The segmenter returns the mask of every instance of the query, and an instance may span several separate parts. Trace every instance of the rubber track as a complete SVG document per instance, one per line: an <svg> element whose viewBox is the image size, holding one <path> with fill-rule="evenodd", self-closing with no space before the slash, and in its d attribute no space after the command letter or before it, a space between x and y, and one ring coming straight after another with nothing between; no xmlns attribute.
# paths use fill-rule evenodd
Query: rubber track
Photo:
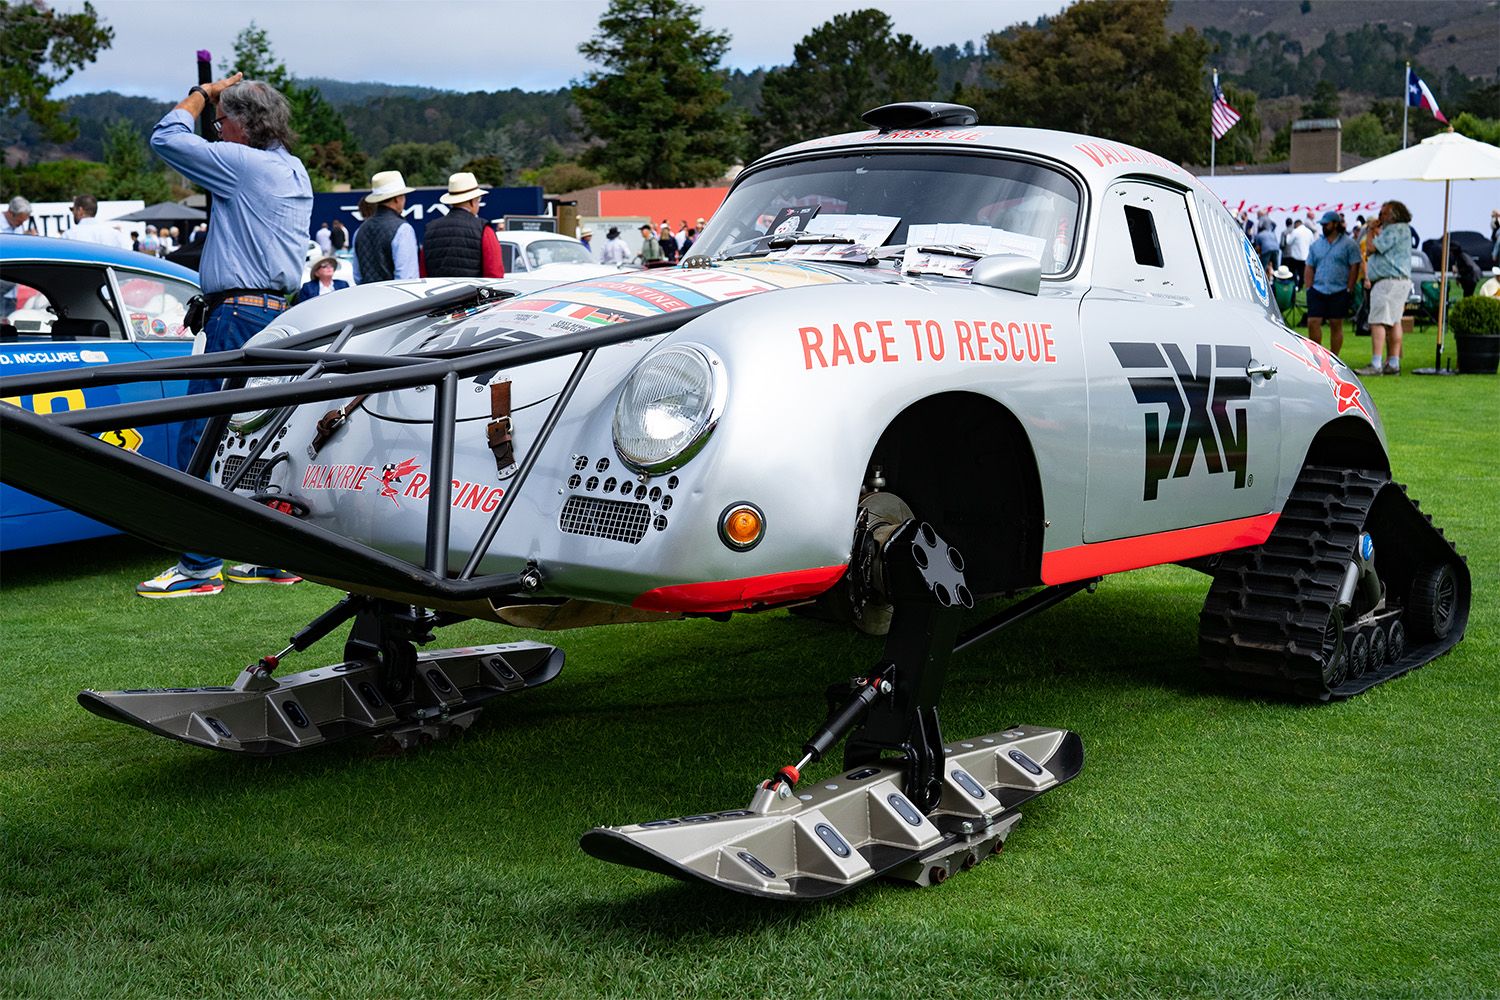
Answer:
<svg viewBox="0 0 1500 1000"><path fill-rule="evenodd" d="M1462 560L1429 521L1383 472L1309 466L1303 470L1270 537L1261 545L1223 555L1200 617L1200 650L1205 666L1241 686L1300 699L1342 700L1427 663L1457 643L1466 623L1468 574ZM1324 635L1346 569L1382 489L1390 491L1381 501L1391 520L1402 522L1383 541L1402 547L1391 561L1399 565L1434 559L1449 560L1461 574L1463 616L1444 640L1410 643L1402 660L1347 680L1331 691L1323 680ZM1400 601L1410 585L1408 580L1387 580L1390 595Z"/></svg>

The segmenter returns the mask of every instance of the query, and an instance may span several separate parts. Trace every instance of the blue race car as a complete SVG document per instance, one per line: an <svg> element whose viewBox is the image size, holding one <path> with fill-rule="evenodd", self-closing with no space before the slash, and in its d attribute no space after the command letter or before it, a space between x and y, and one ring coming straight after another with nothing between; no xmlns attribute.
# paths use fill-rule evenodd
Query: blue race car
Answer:
<svg viewBox="0 0 1500 1000"><path fill-rule="evenodd" d="M186 303L199 292L197 273L182 266L139 253L59 238L0 235L0 374L16 374L135 361L168 359L191 354L194 336L182 325ZM112 534L118 530L13 488L0 485L0 552ZM41 413L182 395L185 382L143 381L4 398L3 402ZM176 460L177 424L118 428L98 435L102 439L169 465Z"/></svg>

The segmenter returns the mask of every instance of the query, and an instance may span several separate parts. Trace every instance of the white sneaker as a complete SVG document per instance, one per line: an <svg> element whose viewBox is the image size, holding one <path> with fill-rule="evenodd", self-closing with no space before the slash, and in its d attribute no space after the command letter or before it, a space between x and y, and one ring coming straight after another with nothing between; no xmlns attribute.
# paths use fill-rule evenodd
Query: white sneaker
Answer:
<svg viewBox="0 0 1500 1000"><path fill-rule="evenodd" d="M139 596L150 598L170 598L190 596L209 596L221 593L225 586L222 570L211 577L203 578L188 577L180 573L175 566L152 578L137 585L136 592Z"/></svg>

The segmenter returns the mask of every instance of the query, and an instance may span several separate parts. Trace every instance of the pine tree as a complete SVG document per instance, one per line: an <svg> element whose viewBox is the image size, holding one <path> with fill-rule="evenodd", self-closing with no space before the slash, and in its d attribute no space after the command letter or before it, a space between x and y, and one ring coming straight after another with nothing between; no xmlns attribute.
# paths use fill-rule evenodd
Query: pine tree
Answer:
<svg viewBox="0 0 1500 1000"><path fill-rule="evenodd" d="M599 169L610 180L641 187L683 187L720 178L741 153L743 123L730 103L719 64L729 45L729 35L704 29L699 22L700 8L674 0L612 0L593 38L580 46L580 52L601 67L572 89L588 135L601 141L584 152L581 163Z"/></svg>

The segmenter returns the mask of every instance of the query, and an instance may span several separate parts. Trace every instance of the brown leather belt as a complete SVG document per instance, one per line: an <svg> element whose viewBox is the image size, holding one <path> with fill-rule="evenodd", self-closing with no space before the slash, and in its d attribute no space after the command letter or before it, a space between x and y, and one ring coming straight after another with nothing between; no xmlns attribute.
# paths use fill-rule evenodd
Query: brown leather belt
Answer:
<svg viewBox="0 0 1500 1000"><path fill-rule="evenodd" d="M288 306L285 298L262 295L241 294L223 299L218 305L245 305L249 307L264 308L274 311L284 311Z"/></svg>

